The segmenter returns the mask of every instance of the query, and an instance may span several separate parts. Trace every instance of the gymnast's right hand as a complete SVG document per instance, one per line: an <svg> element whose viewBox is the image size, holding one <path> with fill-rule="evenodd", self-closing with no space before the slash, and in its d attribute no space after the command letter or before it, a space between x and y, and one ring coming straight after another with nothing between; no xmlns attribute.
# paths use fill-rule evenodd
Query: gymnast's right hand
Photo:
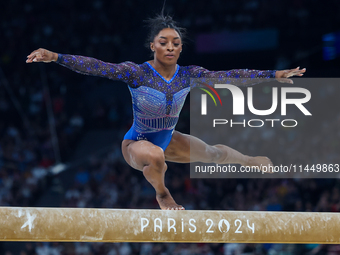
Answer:
<svg viewBox="0 0 340 255"><path fill-rule="evenodd" d="M43 62L48 63L53 61L57 61L58 57L58 54L54 52L49 51L45 49L39 48L39 49L34 51L29 55L27 57L26 63L39 62Z"/></svg>

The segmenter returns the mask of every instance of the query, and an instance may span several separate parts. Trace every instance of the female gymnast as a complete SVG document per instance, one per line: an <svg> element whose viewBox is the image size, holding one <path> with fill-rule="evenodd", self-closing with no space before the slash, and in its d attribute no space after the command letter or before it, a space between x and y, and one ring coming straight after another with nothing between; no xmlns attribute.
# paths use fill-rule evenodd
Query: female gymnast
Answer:
<svg viewBox="0 0 340 255"><path fill-rule="evenodd" d="M184 210L183 206L177 204L164 184L164 179L167 168L166 161L182 163L197 162L225 164L240 164L246 166L253 166L268 165L272 162L266 157L255 157L247 156L227 146L219 144L212 146L195 137L174 130L187 94L190 89L190 78L249 78L254 79L254 83L258 83L258 78L276 78L291 82L287 78L293 76L302 76L305 70L299 68L280 71L261 71L244 69L225 71L210 71L198 66L178 66L177 61L182 51L183 30L168 16L160 15L153 19L149 20L150 33L148 39L148 44L153 54L153 59L141 64L136 64L132 62L125 62L118 64L107 63L93 58L73 55L58 54L41 48L32 52L27 58L26 63L39 62L55 62L72 70L84 74L104 77L114 80L119 80L127 83L132 97L134 121L132 126L126 134L122 143L122 153L125 160L132 168L140 170L156 191L156 198L162 210Z"/></svg>

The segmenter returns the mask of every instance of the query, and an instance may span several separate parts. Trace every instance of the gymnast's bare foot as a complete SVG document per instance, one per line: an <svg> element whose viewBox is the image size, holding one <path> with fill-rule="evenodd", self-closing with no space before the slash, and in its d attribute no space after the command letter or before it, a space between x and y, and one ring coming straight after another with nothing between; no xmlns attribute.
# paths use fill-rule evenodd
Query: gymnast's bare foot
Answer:
<svg viewBox="0 0 340 255"><path fill-rule="evenodd" d="M273 164L269 158L267 157L261 156L258 156L254 157L249 157L249 159L246 165L247 166L252 167L250 166L257 167L262 171L266 173L273 173Z"/></svg>
<svg viewBox="0 0 340 255"><path fill-rule="evenodd" d="M185 210L183 206L177 204L174 200L168 190L165 194L157 194L156 196L157 202L158 202L161 209L164 210Z"/></svg>

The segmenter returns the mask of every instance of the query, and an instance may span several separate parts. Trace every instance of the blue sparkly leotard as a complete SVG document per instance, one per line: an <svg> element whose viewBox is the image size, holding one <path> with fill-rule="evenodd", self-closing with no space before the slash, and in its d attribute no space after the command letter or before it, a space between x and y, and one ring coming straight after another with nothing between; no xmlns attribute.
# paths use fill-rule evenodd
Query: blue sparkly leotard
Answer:
<svg viewBox="0 0 340 255"><path fill-rule="evenodd" d="M132 99L134 120L132 126L123 139L140 140L147 140L160 147L164 150L169 144L181 110L187 95L190 90L190 78L275 78L275 71L263 71L243 69L238 69L227 71L210 71L198 66L181 66L177 65L176 71L172 78L168 81L159 74L149 63L137 64L130 62L125 62L118 64L107 63L93 58L79 56L59 54L57 63L79 73L90 75L105 77L114 80L119 80L128 84Z"/></svg>

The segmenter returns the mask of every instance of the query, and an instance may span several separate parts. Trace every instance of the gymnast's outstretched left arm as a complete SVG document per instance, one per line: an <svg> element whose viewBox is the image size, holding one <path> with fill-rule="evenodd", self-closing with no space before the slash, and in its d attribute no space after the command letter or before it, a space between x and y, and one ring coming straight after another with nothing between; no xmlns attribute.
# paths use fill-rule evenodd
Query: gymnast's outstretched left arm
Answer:
<svg viewBox="0 0 340 255"><path fill-rule="evenodd" d="M261 70L239 69L235 69L227 71L211 71L199 66L191 66L190 70L192 77L190 78L205 78L227 80L238 86L247 86L257 84L267 79L271 78L275 78L279 81L285 83L294 83L289 77L296 76L301 76L305 73L306 69L300 69L300 67L293 69L284 70L280 71L272 70Z"/></svg>

